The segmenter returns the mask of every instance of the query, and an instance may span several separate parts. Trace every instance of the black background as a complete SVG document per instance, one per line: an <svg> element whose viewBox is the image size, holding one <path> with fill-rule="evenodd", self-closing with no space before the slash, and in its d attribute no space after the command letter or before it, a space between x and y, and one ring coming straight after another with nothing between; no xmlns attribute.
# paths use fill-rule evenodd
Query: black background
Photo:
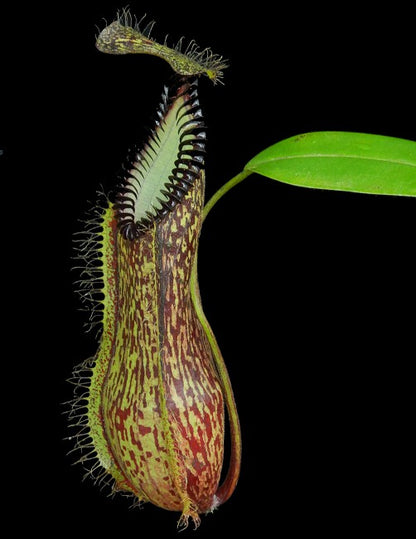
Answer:
<svg viewBox="0 0 416 539"><path fill-rule="evenodd" d="M185 531L184 536L223 537L244 531L253 536L299 537L312 532L326 538L390 529L396 532L409 507L401 493L407 479L407 434L410 428L410 375L414 354L415 265L414 258L414 199L299 189L253 175L223 198L206 220L200 243L200 284L204 307L222 349L231 376L242 423L244 465L235 495L214 514L205 516L197 532ZM1 147L4 151L4 256L6 312L4 378L4 467L11 475L6 484L17 489L9 498L25 517L13 521L17 530L28 523L34 531L72 534L78 537L175 536L178 515L147 505L142 509L129 509L130 501L118 496L112 500L86 480L70 455L62 403L72 397L67 381L73 366L95 352L95 338L82 332L85 319L73 290L72 236L100 185L109 190L129 145L146 137L164 85L172 74L168 65L155 57L103 55L94 48L95 36L124 4L76 1L51 7L49 3L4 13ZM154 35L159 40L168 32L173 42L183 35L230 59L223 86L214 86L206 79L200 80L200 99L208 128L207 189L208 198L263 148L292 135L319 130L361 131L416 140L413 29L411 8L395 4L374 11L361 4L276 5L261 0L252 5L213 2L180 4L176 3L130 2L131 12L157 19Z"/></svg>

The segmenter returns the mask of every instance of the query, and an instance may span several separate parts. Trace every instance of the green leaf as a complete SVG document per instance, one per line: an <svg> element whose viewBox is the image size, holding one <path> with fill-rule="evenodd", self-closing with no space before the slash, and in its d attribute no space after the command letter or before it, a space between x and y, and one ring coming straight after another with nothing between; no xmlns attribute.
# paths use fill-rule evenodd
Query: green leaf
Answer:
<svg viewBox="0 0 416 539"><path fill-rule="evenodd" d="M256 155L245 167L244 171L260 174L276 180L294 185L313 188L391 195L416 196L416 142L404 139L361 133L339 132L311 132L286 139L273 145Z"/></svg>

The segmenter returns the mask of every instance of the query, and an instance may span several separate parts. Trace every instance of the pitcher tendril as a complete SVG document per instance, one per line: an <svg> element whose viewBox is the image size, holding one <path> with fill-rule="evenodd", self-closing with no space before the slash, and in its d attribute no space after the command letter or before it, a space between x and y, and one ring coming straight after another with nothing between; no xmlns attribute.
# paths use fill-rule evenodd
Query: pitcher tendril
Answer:
<svg viewBox="0 0 416 539"><path fill-rule="evenodd" d="M222 56L213 53L210 48L201 49L193 39L184 49L182 37L173 49L168 46L166 37L163 44L157 42L150 36L156 21L150 21L142 30L141 25L145 16L138 22L133 18L128 10L124 9L118 15L116 20L102 30L97 39L96 46L101 52L118 55L127 54L147 54L159 57L167 61L176 73L183 76L195 76L206 75L214 84L222 83L223 71L228 65Z"/></svg>

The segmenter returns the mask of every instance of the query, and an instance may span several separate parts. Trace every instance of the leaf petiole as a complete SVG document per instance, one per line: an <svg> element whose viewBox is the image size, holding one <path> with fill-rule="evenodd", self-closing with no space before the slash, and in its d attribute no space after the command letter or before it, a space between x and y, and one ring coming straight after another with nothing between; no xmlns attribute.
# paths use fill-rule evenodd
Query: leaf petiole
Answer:
<svg viewBox="0 0 416 539"><path fill-rule="evenodd" d="M239 173L223 185L209 200L206 204L204 208L202 217L202 221L204 221L208 214L214 206L218 201L223 196L232 188L244 180L248 176L254 172L245 169Z"/></svg>

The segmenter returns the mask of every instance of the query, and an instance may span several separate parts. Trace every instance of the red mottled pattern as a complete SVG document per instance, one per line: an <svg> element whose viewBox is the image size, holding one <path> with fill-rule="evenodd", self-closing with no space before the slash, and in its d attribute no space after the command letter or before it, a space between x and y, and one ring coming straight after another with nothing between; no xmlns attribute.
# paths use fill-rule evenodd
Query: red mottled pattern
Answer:
<svg viewBox="0 0 416 539"><path fill-rule="evenodd" d="M181 511L186 520L190 515L197 523L198 513L207 511L215 505L214 495L218 487L223 458L224 414L223 396L213 362L211 350L204 331L194 311L190 296L189 281L198 243L203 196L203 178L199 177L181 203L174 210L137 240L129 242L118 233L114 253L116 271L114 319L115 323L113 342L105 348L111 351L107 371L101 392L100 414L107 447L117 468L118 488L134 493L139 499L149 501L163 508Z"/></svg>

